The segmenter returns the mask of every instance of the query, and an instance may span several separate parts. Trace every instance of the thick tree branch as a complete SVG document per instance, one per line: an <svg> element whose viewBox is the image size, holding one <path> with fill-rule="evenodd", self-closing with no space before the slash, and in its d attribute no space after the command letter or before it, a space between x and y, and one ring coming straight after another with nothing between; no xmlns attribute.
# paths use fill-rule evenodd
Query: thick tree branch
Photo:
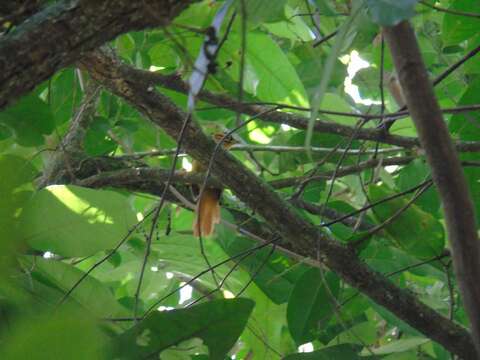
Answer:
<svg viewBox="0 0 480 360"><path fill-rule="evenodd" d="M31 17L8 35L2 37L0 41L0 103L0 109L31 90L37 85L48 78L58 70L71 64L78 60L82 54L95 48L123 33L133 30L138 30L150 27L167 25L183 9L194 0L160 0L148 1L114 0L102 1L80 0L65 0L49 6Z"/></svg>
<svg viewBox="0 0 480 360"><path fill-rule="evenodd" d="M466 330L417 300L411 292L398 288L385 277L371 269L358 259L353 251L330 239L313 225L298 215L295 210L266 184L230 154L220 149L216 156L214 165L212 169L213 173L243 201L265 219L287 242L282 245L300 255L319 260L337 273L348 283L362 291L380 305L385 307L412 326L443 345L447 349L465 358L471 358L475 351L471 338ZM145 82L138 78L129 76L128 66L121 64L115 57L99 52L85 56L83 62L93 78L114 93L128 101L146 117L175 139L178 135L186 114L177 107L165 96L156 92L151 82ZM185 151L206 166L210 161L215 145L211 139L205 135L194 121L186 127L183 143ZM317 247L320 251L320 259L316 257Z"/></svg>
<svg viewBox="0 0 480 360"><path fill-rule="evenodd" d="M153 191L153 187L157 187L166 182L169 174L169 170L156 168L144 167L130 167L128 168L104 172L76 181L76 185L97 188L108 186L115 187L124 187L140 191L148 189L147 193L157 194L160 192ZM177 185L183 185L194 184L201 185L204 181L204 176L200 173L187 173L182 171L178 171L173 176L171 182ZM208 185L214 187L222 187L220 182L212 178L208 180Z"/></svg>
<svg viewBox="0 0 480 360"><path fill-rule="evenodd" d="M407 104L415 124L429 164L432 170L432 177L439 191L445 214L448 235L452 247L453 261L466 309L470 320L474 342L480 355L480 242L477 235L477 230L473 205L465 178L456 152L435 97L432 85L429 80L413 30L408 22L403 22L394 27L385 29L386 38L391 50L396 69L403 89Z"/></svg>
<svg viewBox="0 0 480 360"><path fill-rule="evenodd" d="M27 18L38 11L40 8L42 0L15 0L13 1L4 2L0 4L0 25L4 25L7 23L14 25L16 25L22 22Z"/></svg>
<svg viewBox="0 0 480 360"><path fill-rule="evenodd" d="M118 168L114 170L116 165L113 160L118 161L124 160L124 157L109 157L103 158L105 166L111 159L112 161L112 167L107 167L107 171L97 172L94 174L89 173L75 174L79 180L75 182L77 185L91 187L102 187L107 186L120 187L124 186L136 191L146 191L153 194L158 194L157 192L153 192L149 189L164 183L168 176L168 171L164 169L143 166L139 167L131 166L127 168ZM416 159L410 155L409 157L398 157L383 159L371 159L355 165L342 167L336 170L336 178L358 173L364 170L374 168L380 164L383 166L396 165L405 165ZM312 177L308 175L268 181L268 184L275 189L280 189L293 186L297 186L306 181L327 180L332 178L334 170L319 173ZM187 184L194 184L201 185L204 180L204 174L180 172L175 173L171 183L184 185ZM222 187L222 185L216 178L210 178L207 183L208 186L217 187ZM95 164L95 158L90 160Z"/></svg>
<svg viewBox="0 0 480 360"><path fill-rule="evenodd" d="M130 168L101 172L83 179L76 180L73 184L86 187L97 188L114 187L127 189L131 191L148 193L154 195L159 196L163 193L164 187L169 175L169 171L165 169L142 167L130 167ZM192 184L202 185L204 181L204 175L200 173L187 173L179 170L172 178L172 184L180 194L189 201L193 201L188 190L188 186ZM325 216L327 219L334 220L346 215L330 208L314 204L298 199L290 201L295 206L301 208L313 214ZM351 227L356 226L358 219L353 216L340 221L345 225ZM222 188L222 184L217 180L213 178L209 178L206 184L210 187ZM365 222L360 223L359 230L365 230L374 226ZM177 202L171 194L167 200Z"/></svg>

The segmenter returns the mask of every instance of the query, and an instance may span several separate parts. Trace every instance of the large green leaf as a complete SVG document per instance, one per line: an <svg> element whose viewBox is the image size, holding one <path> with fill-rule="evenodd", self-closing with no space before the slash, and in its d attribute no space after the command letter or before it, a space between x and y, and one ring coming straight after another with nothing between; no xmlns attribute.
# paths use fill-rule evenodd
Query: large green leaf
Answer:
<svg viewBox="0 0 480 360"><path fill-rule="evenodd" d="M70 257L89 256L101 250L113 248L127 233L130 227L137 221L126 198L116 192L103 190L96 190L72 186L54 185L38 191L27 204L21 216L21 228L24 239L35 249L52 252L61 255Z"/></svg>
<svg viewBox="0 0 480 360"><path fill-rule="evenodd" d="M330 320L330 324L326 327L319 333L318 340L325 344L329 343L334 339L338 337L342 332L347 331L351 328L359 324L364 323L368 321L365 315L362 314L361 316L358 316L352 319L338 319L334 317ZM342 316L344 312L342 309Z"/></svg>
<svg viewBox="0 0 480 360"><path fill-rule="evenodd" d="M0 197L1 201L0 212L0 253L3 254L3 258L0 262L0 284L4 279L8 279L7 268L15 260L11 253L23 245L20 241L17 224L18 220L18 215L32 193L30 184L37 172L31 163L20 157L13 155L0 155L0 167L1 171L0 182Z"/></svg>
<svg viewBox="0 0 480 360"><path fill-rule="evenodd" d="M5 125L13 130L15 134L15 139L20 145L27 146L35 146L42 145L44 141L43 135L49 134L53 131L55 124L54 117L50 110L49 106L36 95L32 94L22 98L14 105L8 108L4 111L0 113L0 123Z"/></svg>
<svg viewBox="0 0 480 360"><path fill-rule="evenodd" d="M248 33L245 57L246 62L245 67L245 87L248 92L256 96L263 101L271 101L293 105L304 106L308 104L305 90L293 66L276 42L269 35L256 31ZM228 38L219 54L218 59L219 63L224 64L231 61L232 65L226 70L234 80L238 78L241 55L239 50L241 47L240 35L236 33L231 33Z"/></svg>
<svg viewBox="0 0 480 360"><path fill-rule="evenodd" d="M297 169L300 165L311 162L311 161L306 152L283 152L279 154L279 163L280 171L283 172ZM290 132L286 134L279 133L272 142L272 145L286 145L300 147L304 147L306 136L306 132L302 131L297 132ZM312 135L311 143L312 147L325 148L333 148L343 141L341 137L335 134L316 133ZM326 152L313 152L312 159L320 162L325 158L327 163L332 163L337 164L341 158L341 154L329 154ZM346 157L342 164L347 165L355 163L358 158ZM358 148L358 141L353 141L350 148L354 149Z"/></svg>
<svg viewBox="0 0 480 360"><path fill-rule="evenodd" d="M254 24L273 22L283 20L285 20L285 6L287 2L286 0L278 0L274 1L266 0L246 0L245 3L245 7L247 19ZM241 1L237 1L237 5L238 9L237 11L241 11Z"/></svg>
<svg viewBox="0 0 480 360"><path fill-rule="evenodd" d="M272 251L271 245L269 247L257 250L248 256L243 258L239 263L241 267L249 273L253 280L257 285L274 303L279 304L286 302L295 283L298 279L306 270L306 266L298 264L287 258L277 251ZM255 242L245 238L236 236L231 231L229 236L219 235L219 242L226 253L231 256L247 251L253 248L257 245Z"/></svg>
<svg viewBox="0 0 480 360"><path fill-rule="evenodd" d="M444 230L442 224L430 214L422 210L414 204L412 204L404 211L392 222L385 226L384 230L394 241L398 246L408 253L420 259L428 259L440 255L444 248L445 239ZM404 198L396 198L374 206L373 211L378 221L382 222L386 221L408 204L409 200ZM369 196L371 201L375 202L394 194L384 185L378 186L372 185L369 188Z"/></svg>
<svg viewBox="0 0 480 360"><path fill-rule="evenodd" d="M276 36L288 39L292 41L310 41L314 39L314 35L309 27L301 17L295 15L294 11L288 6L284 9L288 19L289 20L282 19L282 21L266 23L264 23L261 25L269 31L272 34ZM273 3L278 7L282 1L274 2L268 0L263 2L269 8ZM271 15L267 15L270 19L274 19ZM285 19L285 16L282 12L282 15Z"/></svg>
<svg viewBox="0 0 480 360"><path fill-rule="evenodd" d="M76 70L72 68L68 68L58 72L52 77L50 86L49 87L49 100L50 108L55 118L55 121L57 125L67 122L72 116L78 105L79 107L83 93L78 80L77 80L75 72Z"/></svg>
<svg viewBox="0 0 480 360"><path fill-rule="evenodd" d="M241 341L247 345L249 350L253 352L258 358L263 359L275 358L278 352L286 354L294 351L297 347L295 343L287 330L287 324L285 315L287 306L286 304L278 305L272 302L256 284L252 284L246 289L244 294L255 301L255 307L249 319L246 331L242 334ZM269 339L267 344L264 339Z"/></svg>
<svg viewBox="0 0 480 360"><path fill-rule="evenodd" d="M197 238L190 236L173 233L168 236L160 236L159 241L152 244L152 248L156 253L157 257L162 264L162 268L166 271L179 271L184 274L194 276L208 268L205 258L202 255L201 246ZM204 252L212 265L220 262L229 257L215 242L207 239L203 239ZM235 288L241 288L242 284L247 278L242 271L237 271L229 276L229 285ZM213 288L215 286L210 271L200 278L204 284ZM221 277L226 275L230 268L226 264L215 268L216 274ZM193 217L189 215L187 222L190 231Z"/></svg>
<svg viewBox="0 0 480 360"><path fill-rule="evenodd" d="M108 132L111 128L107 118L99 117L95 117L95 118L91 125L87 131L85 136L84 143L85 152L89 155L94 156L104 155L110 153L116 149L117 145L111 138Z"/></svg>
<svg viewBox="0 0 480 360"><path fill-rule="evenodd" d="M455 45L479 33L479 22L478 18L472 17L460 16L454 13L445 13L442 30L442 36L446 45ZM480 13L480 2L468 0L453 0L449 8L450 10L471 13Z"/></svg>
<svg viewBox="0 0 480 360"><path fill-rule="evenodd" d="M396 185L401 192L412 188L424 181L430 176L430 169L424 159L416 159L409 164L403 167L399 173L399 175L395 180ZM440 199L436 187L432 186L423 193L421 197L416 200L415 204L419 206L423 210L430 213L435 216L438 214L440 207Z"/></svg>
<svg viewBox="0 0 480 360"><path fill-rule="evenodd" d="M137 325L127 331L114 340L115 357L121 359L136 359L154 356L162 351L183 341L193 338L200 338L209 349L209 358L213 360L217 359L222 360L237 340L246 325L249 316L254 306L254 302L248 299L216 300L183 309L153 313Z"/></svg>
<svg viewBox="0 0 480 360"><path fill-rule="evenodd" d="M414 8L418 0L367 0L368 7L373 21L383 26L394 26L404 20L411 18L415 13Z"/></svg>
<svg viewBox="0 0 480 360"><path fill-rule="evenodd" d="M0 350L0 357L4 360L16 360L20 359L39 360L64 359L75 360L96 360L109 359L107 347L107 337L93 319L83 312L77 310L62 311L54 313L43 314L32 317L20 319L14 325L10 323L6 338L2 338L2 346Z"/></svg>
<svg viewBox="0 0 480 360"><path fill-rule="evenodd" d="M57 306L65 293L71 289L85 273L73 266L60 261L48 260L41 258L22 258L22 263L27 267L33 269L31 274L33 278L47 286L60 291L50 293L50 301L56 301L50 305ZM91 276L87 276L81 282L71 293L68 297L99 318L105 318L119 316L127 316L127 312L115 299L111 291L100 282Z"/></svg>
<svg viewBox="0 0 480 360"><path fill-rule="evenodd" d="M12 234L14 230L14 220L27 199L24 195L26 190L32 190L28 185L34 178L37 172L33 165L28 161L18 156L6 154L0 156L0 167L2 174L0 178L0 197L2 200L2 206L0 206L0 228L2 228L2 234L0 241L7 240L7 236L2 235Z"/></svg>
<svg viewBox="0 0 480 360"><path fill-rule="evenodd" d="M303 276L296 283L289 300L287 311L287 320L290 332L297 344L303 344L316 338L321 328L326 325L333 314L333 310L336 305L336 300L339 290L339 279L334 273L328 272L322 273L322 270L316 269L311 269L303 274Z"/></svg>

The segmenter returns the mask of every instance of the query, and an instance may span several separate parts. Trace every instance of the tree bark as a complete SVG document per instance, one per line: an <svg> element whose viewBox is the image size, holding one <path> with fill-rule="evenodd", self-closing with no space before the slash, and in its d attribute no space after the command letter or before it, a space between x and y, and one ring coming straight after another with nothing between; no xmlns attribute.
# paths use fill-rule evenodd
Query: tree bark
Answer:
<svg viewBox="0 0 480 360"><path fill-rule="evenodd" d="M474 209L467 184L457 154L433 91L433 87L429 80L413 30L409 23L405 21L394 27L385 29L386 40L391 50L394 62L410 113L417 129L420 141L425 151L427 159L432 171L432 176L440 195L444 211L448 235L452 249L453 261L465 308L470 320L473 338L478 354L480 355L480 245L478 237Z"/></svg>
<svg viewBox="0 0 480 360"><path fill-rule="evenodd" d="M149 1L111 0L102 1L86 0L66 0L49 6L32 16L9 34L1 38L0 47L0 110L16 99L30 91L37 85L46 80L58 70L75 62L86 52L92 50L123 33L134 30L139 30L150 27L167 25L186 7L195 0L155 0Z"/></svg>

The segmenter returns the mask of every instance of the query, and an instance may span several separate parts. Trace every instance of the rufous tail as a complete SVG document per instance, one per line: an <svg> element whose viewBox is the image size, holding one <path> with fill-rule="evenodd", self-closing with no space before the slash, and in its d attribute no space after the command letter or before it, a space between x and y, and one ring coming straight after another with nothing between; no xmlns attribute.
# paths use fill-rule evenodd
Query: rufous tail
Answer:
<svg viewBox="0 0 480 360"><path fill-rule="evenodd" d="M222 192L217 189L205 189L201 197L198 201L195 211L196 216L193 225L193 230L194 236L199 237L200 233L202 237L212 235L215 225L220 222L220 204L219 206L220 193Z"/></svg>

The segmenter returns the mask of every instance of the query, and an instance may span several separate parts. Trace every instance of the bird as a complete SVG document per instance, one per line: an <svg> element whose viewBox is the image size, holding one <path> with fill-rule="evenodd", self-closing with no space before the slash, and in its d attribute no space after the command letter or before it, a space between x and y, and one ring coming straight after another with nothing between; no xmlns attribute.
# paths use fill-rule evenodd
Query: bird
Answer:
<svg viewBox="0 0 480 360"><path fill-rule="evenodd" d="M220 224L220 200L223 189L206 187L200 197L198 198L195 209L195 217L193 223L193 235L196 237L201 237L210 236L213 232L216 224ZM220 133L213 133L213 138L217 143L222 142L222 146L226 151L238 142L228 133ZM193 159L191 172L193 173L206 172L207 170L201 163ZM194 185L193 190L198 193L200 191L199 187Z"/></svg>

